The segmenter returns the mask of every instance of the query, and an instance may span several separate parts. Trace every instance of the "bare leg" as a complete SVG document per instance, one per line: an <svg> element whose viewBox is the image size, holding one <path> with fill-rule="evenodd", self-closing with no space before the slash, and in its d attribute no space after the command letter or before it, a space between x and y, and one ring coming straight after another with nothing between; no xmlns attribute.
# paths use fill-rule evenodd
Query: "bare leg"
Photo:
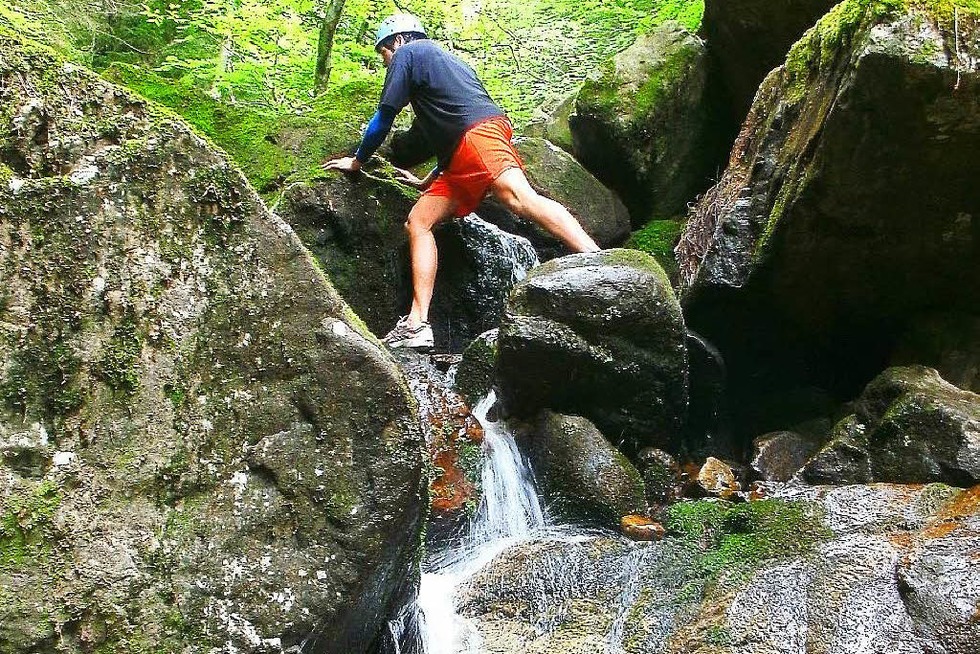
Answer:
<svg viewBox="0 0 980 654"><path fill-rule="evenodd" d="M434 286L438 262L437 248L432 231L433 227L451 216L455 208L454 202L449 198L437 196L425 195L418 200L412 209L405 225L409 236L411 261L412 265L413 301L409 316L409 324L413 327L428 321L428 313Z"/></svg>
<svg viewBox="0 0 980 654"><path fill-rule="evenodd" d="M560 240L573 252L592 252L600 250L598 246L565 207L558 203L537 193L529 184L522 170L518 168L511 168L502 173L491 186L491 191L506 207L518 215L531 220L538 224Z"/></svg>

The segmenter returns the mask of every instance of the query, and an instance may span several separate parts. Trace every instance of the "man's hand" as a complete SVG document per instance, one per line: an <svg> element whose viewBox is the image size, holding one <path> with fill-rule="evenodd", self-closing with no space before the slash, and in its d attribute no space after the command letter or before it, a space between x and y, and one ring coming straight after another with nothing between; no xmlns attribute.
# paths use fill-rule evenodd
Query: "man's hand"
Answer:
<svg viewBox="0 0 980 654"><path fill-rule="evenodd" d="M408 170L402 169L395 167L396 174L395 175L396 180L422 191L426 190L432 183L437 175L430 173L426 178L421 179Z"/></svg>
<svg viewBox="0 0 980 654"><path fill-rule="evenodd" d="M324 162L321 166L324 170L337 170L342 172L355 173L361 171L361 162L354 157L343 157Z"/></svg>

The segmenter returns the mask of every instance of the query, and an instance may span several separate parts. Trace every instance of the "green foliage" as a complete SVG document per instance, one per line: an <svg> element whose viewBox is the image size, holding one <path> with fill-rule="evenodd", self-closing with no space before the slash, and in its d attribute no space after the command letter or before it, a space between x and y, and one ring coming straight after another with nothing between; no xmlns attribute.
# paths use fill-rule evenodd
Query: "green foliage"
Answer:
<svg viewBox="0 0 980 654"><path fill-rule="evenodd" d="M804 554L832 535L820 521L812 508L804 503L775 500L764 500L739 504L708 500L674 504L668 510L664 524L670 532L704 549L698 565L703 576L713 580L723 573L746 572L767 561Z"/></svg>

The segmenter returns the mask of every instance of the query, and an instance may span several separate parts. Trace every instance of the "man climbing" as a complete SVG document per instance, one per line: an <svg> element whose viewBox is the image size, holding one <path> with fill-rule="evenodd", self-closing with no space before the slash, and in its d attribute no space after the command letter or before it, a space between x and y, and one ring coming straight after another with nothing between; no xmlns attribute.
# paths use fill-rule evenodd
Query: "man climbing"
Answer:
<svg viewBox="0 0 980 654"><path fill-rule="evenodd" d="M384 20L377 31L375 49L382 56L387 72L377 112L370 121L355 155L327 161L323 168L356 173L385 139L398 112L410 102L420 129L436 153L437 167L422 180L407 171L400 171L400 180L424 192L409 213L406 225L409 237L412 268L413 298L411 309L382 340L390 347L432 347L433 337L428 315L437 269L437 250L432 228L452 216L462 217L472 212L489 190L513 213L536 222L575 252L588 252L600 249L564 206L535 192L525 176L521 160L511 144L512 128L504 112L493 102L471 67L427 38L419 19L409 14L396 14Z"/></svg>

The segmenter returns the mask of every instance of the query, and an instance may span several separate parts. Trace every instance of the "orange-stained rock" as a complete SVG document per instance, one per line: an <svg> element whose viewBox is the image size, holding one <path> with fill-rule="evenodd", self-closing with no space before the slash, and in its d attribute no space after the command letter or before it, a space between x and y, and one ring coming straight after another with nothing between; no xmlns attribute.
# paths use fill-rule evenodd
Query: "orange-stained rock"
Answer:
<svg viewBox="0 0 980 654"><path fill-rule="evenodd" d="M734 472L728 464L714 457L708 457L704 464L699 471L697 477L697 485L708 495L729 499L740 489L740 485L736 480Z"/></svg>
<svg viewBox="0 0 980 654"><path fill-rule="evenodd" d="M642 541L653 541L662 539L666 530L661 524L643 516L637 515L627 515L622 517L620 523L621 529L624 535L633 540Z"/></svg>

